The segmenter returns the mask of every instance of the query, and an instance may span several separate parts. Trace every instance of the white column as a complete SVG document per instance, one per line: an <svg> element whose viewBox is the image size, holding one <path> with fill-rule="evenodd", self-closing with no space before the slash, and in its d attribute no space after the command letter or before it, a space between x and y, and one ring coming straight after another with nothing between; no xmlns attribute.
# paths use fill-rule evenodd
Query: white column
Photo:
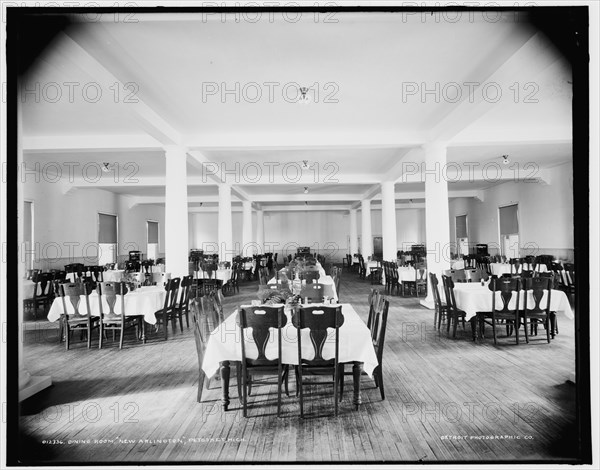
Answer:
<svg viewBox="0 0 600 470"><path fill-rule="evenodd" d="M233 259L233 246L232 223L231 200L231 186L227 184L219 184L219 197L218 220L219 262L230 261Z"/></svg>
<svg viewBox="0 0 600 470"><path fill-rule="evenodd" d="M381 183L382 203L382 226L383 248L383 259L387 261L395 260L397 257L397 236L396 221L395 198L395 183L390 181Z"/></svg>
<svg viewBox="0 0 600 470"><path fill-rule="evenodd" d="M18 289L17 303L18 317L17 325L18 329L18 368L19 402L52 385L51 376L31 376L25 367L23 347L23 323L24 319L23 300L23 289ZM25 278L27 266L25 264L27 257L23 251L25 247L24 242L24 192L23 185L28 183L18 182L17 187L17 201L18 205L17 218L17 239L18 243L17 250L17 282L21 282ZM17 168L21 171L23 164L22 131L23 127L22 120L22 108L17 104ZM7 276L7 263L0 263L0 295L3 305L7 298L6 280ZM6 185L2 184L1 189L2 210L6 214ZM6 239L6 225L4 221L0 223L2 227L2 239Z"/></svg>
<svg viewBox="0 0 600 470"><path fill-rule="evenodd" d="M242 256L251 256L253 252L252 245L253 240L252 239L252 210L251 201L242 201L243 211L243 217L242 240Z"/></svg>
<svg viewBox="0 0 600 470"><path fill-rule="evenodd" d="M264 214L263 210L257 210L256 215L257 213L257 219L256 244L258 245L258 249L260 253L264 253Z"/></svg>
<svg viewBox="0 0 600 470"><path fill-rule="evenodd" d="M350 209L350 253L353 255L358 252L358 239L357 218L357 209Z"/></svg>
<svg viewBox="0 0 600 470"><path fill-rule="evenodd" d="M187 157L185 148L178 146L165 147L166 169L165 204L165 243L166 271L171 273L172 277L182 277L188 274L188 255L189 251L188 234L187 165L186 161Z"/></svg>
<svg viewBox="0 0 600 470"><path fill-rule="evenodd" d="M366 260L368 257L373 255L372 230L371 217L370 200L361 200L361 220L362 224L361 247L361 253Z"/></svg>
<svg viewBox="0 0 600 470"><path fill-rule="evenodd" d="M442 177L447 153L445 142L436 142L424 145L426 172L421 176L425 181L425 203L426 235L427 265L428 272L435 273L441 287L442 283L441 277L442 271L450 268L450 250L448 184L446 180ZM433 295L431 291L431 286L428 278L428 296L420 303L430 308L434 307Z"/></svg>

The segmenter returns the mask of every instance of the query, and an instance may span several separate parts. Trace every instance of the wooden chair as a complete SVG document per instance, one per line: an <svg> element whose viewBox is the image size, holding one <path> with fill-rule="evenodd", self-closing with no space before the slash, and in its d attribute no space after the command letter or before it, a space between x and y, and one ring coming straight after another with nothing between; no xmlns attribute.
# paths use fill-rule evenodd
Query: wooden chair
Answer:
<svg viewBox="0 0 600 470"><path fill-rule="evenodd" d="M370 292L368 297L369 309L369 314L367 322L367 326L370 330L373 322L373 316L376 310L379 306L379 304L383 298L379 290L372 288Z"/></svg>
<svg viewBox="0 0 600 470"><path fill-rule="evenodd" d="M370 329L373 346L375 350L378 362L377 366L373 372L373 376L376 388L380 390L381 399L385 401L385 393L383 381L383 354L387 324L387 320L390 301L381 296L377 301L376 307L373 316L373 322ZM340 363L340 393L339 400L341 401L343 397L344 380L343 379L345 375L351 375L352 372L345 372L345 363ZM367 374L363 370L363 375Z"/></svg>
<svg viewBox="0 0 600 470"><path fill-rule="evenodd" d="M441 326L442 316L446 322L448 312L448 308L446 304L442 300L439 293L439 287L438 289L439 282L435 273L430 273L429 276L435 304L434 311L434 325L437 325L438 330Z"/></svg>
<svg viewBox="0 0 600 470"><path fill-rule="evenodd" d="M195 297L206 295L212 292L222 291L222 280L216 279L197 279L193 281L195 281L196 287Z"/></svg>
<svg viewBox="0 0 600 470"><path fill-rule="evenodd" d="M366 268L364 260L364 257L360 254L358 254L358 269L359 277L362 279L366 279Z"/></svg>
<svg viewBox="0 0 600 470"><path fill-rule="evenodd" d="M186 327L189 328L189 306L191 294L191 289L193 284L193 280L192 275L187 275L182 278L180 286L180 296L175 308L175 314L179 320L181 333L183 333L183 322L182 320L185 315L186 323Z"/></svg>
<svg viewBox="0 0 600 470"><path fill-rule="evenodd" d="M37 321L37 311L40 306L42 306L45 312L47 308L49 308L54 298L54 289L52 285L53 277L52 273L47 272L45 273L40 273L34 276L33 280L35 284L34 289L34 296L27 304L32 306L34 311L34 317Z"/></svg>
<svg viewBox="0 0 600 470"><path fill-rule="evenodd" d="M135 327L136 331L136 336L139 340L141 331L141 338L145 339L145 324L143 315L134 315L130 316L126 315L125 300L128 290L125 282L99 282L97 285L100 317L99 324L100 328L99 343L99 349L101 349L105 332L113 330L113 342L115 339L115 332L119 331L119 349L123 348L125 330L129 328ZM118 300L117 296L120 296L120 312L116 314L115 307ZM104 313L104 306L105 302L108 306L108 312Z"/></svg>
<svg viewBox="0 0 600 470"><path fill-rule="evenodd" d="M318 269L306 269L302 271L301 270L300 277L301 279L306 281L306 284L310 284L314 281L318 281L320 276L319 271Z"/></svg>
<svg viewBox="0 0 600 470"><path fill-rule="evenodd" d="M425 264L416 264L414 269L415 269L415 281L402 281L402 295L406 297L406 289L409 288L409 293L414 293L415 297L419 297L419 292L423 290L426 296L427 284L427 270Z"/></svg>
<svg viewBox="0 0 600 470"><path fill-rule="evenodd" d="M388 293L392 296L395 288L396 292L397 296L402 288L402 295L404 295L404 286L400 282L399 276L398 269L395 262L388 262L389 282L389 289Z"/></svg>
<svg viewBox="0 0 600 470"><path fill-rule="evenodd" d="M277 389L278 393L277 406L277 416L280 417L281 407L281 384L285 381L286 395L289 395L288 386L288 367L282 364L282 329L287 323L287 318L284 314L283 306L278 307L266 306L240 306L238 310L237 323L240 329L242 339L247 337L244 330L252 327L252 337L258 352L257 358L253 359L247 357L245 341L241 341L242 360L241 365L243 417L247 417L247 397L250 392L249 387L252 382L253 375L277 372ZM267 359L266 354L266 348L271 334L270 328L277 329L277 339L278 353L276 359ZM264 384L273 382L260 382Z"/></svg>
<svg viewBox="0 0 600 470"><path fill-rule="evenodd" d="M569 295L575 295L575 268L573 263L564 263L563 268L564 266L565 282L565 292Z"/></svg>
<svg viewBox="0 0 600 470"><path fill-rule="evenodd" d="M466 282L481 282L481 280L487 280L489 277L483 270L479 269L474 269L470 268L463 271Z"/></svg>
<svg viewBox="0 0 600 470"><path fill-rule="evenodd" d="M499 322L504 321L506 322L507 337L511 335L514 328L516 339L516 343L519 344L519 305L521 282L519 278L492 278L488 288L492 291L492 310L483 314L479 314L481 337L484 338L483 329L486 323L492 327L494 340L494 344L497 344L497 340L496 327ZM499 292L501 300L500 305L501 308L497 308L498 304L496 297ZM514 305L511 309L510 304L514 297Z"/></svg>
<svg viewBox="0 0 600 470"><path fill-rule="evenodd" d="M445 293L447 310L447 333L449 334L451 324L453 328L452 338L455 338L457 329L458 322L462 322L463 329L467 330L465 324L466 312L457 308L454 292L454 283L451 277L442 274L442 279ZM472 327L473 338L475 339L475 332L473 322Z"/></svg>
<svg viewBox="0 0 600 470"><path fill-rule="evenodd" d="M210 335L211 331L208 324L208 320L207 316L200 307L197 299L192 299L190 307L192 314L195 341L198 359L199 371L199 376L197 396L197 402L200 403L202 398L203 390L207 378L202 368L206 348Z"/></svg>
<svg viewBox="0 0 600 470"><path fill-rule="evenodd" d="M260 267L262 268L258 268L259 281L259 285L265 286L268 282L269 278L269 273L267 268L265 267Z"/></svg>
<svg viewBox="0 0 600 470"><path fill-rule="evenodd" d="M104 267L102 266L89 266L85 267L86 272L89 272L91 276L93 281L97 283L99 282L103 282L104 280L103 275L104 271Z"/></svg>
<svg viewBox="0 0 600 470"><path fill-rule="evenodd" d="M333 279L338 299L338 304L340 301L340 288L342 273L342 268L338 268L337 274L333 277Z"/></svg>
<svg viewBox="0 0 600 470"><path fill-rule="evenodd" d="M323 302L324 288L323 284L316 283L307 284L303 286L301 291L300 296L303 302L318 303Z"/></svg>
<svg viewBox="0 0 600 470"><path fill-rule="evenodd" d="M83 264L81 263L73 263L65 265L65 270L67 274L71 273L75 273L75 279L73 280L77 280L77 278L81 278L84 274L84 270L85 268Z"/></svg>
<svg viewBox="0 0 600 470"><path fill-rule="evenodd" d="M521 313L521 320L524 326L526 343L529 343L528 328L529 325L533 333L535 324L535 330L537 333L537 324L543 324L546 330L547 342L550 343L551 329L551 317L550 308L552 281L549 278L539 277L529 278L524 280L524 307ZM544 295L544 291L546 291L546 297L545 306L540 306ZM529 292L533 298L533 302L529 302Z"/></svg>
<svg viewBox="0 0 600 470"><path fill-rule="evenodd" d="M369 274L371 282L372 285L377 284L381 284L381 279L382 271L381 262L378 261L376 267L373 267L369 268Z"/></svg>
<svg viewBox="0 0 600 470"><path fill-rule="evenodd" d="M334 416L338 415L339 353L339 328L344 324L344 318L341 306L309 306L305 307L299 306L292 315L292 323L297 329L298 357L298 366L296 366L296 378L300 399L300 416L304 419L304 399L303 390L305 385L313 385L317 383L303 381L304 372L315 374L329 373L333 376L334 396ZM328 336L327 328L332 328L334 332L335 349L334 358L327 360L323 358L323 349ZM315 352L307 355L313 359L304 358L302 348L302 340L301 329L309 329L309 335ZM330 382L317 382L321 384Z"/></svg>
<svg viewBox="0 0 600 470"><path fill-rule="evenodd" d="M459 269L457 270L452 269L448 270L444 270L442 274L451 277L454 283L460 283L467 282L466 273L465 274L465 269Z"/></svg>
<svg viewBox="0 0 600 470"><path fill-rule="evenodd" d="M512 275L516 275L520 274L521 266L521 261L522 260L513 258L512 260L511 258L509 262L510 266L510 274Z"/></svg>
<svg viewBox="0 0 600 470"><path fill-rule="evenodd" d="M163 308L155 313L157 321L156 328L156 332L162 324L164 328L164 335L166 341L168 337L168 322L171 321L173 332L174 334L176 329L175 321L176 323L177 313L176 304L178 299L178 295L181 279L177 277L169 280L165 288L166 293Z"/></svg>
<svg viewBox="0 0 600 470"><path fill-rule="evenodd" d="M90 290L86 283L57 283L58 291L61 298L63 307L62 322L62 332L64 333L66 349L69 350L72 332L75 330L85 331L87 334L87 349L91 348L91 338L93 329L98 328L98 317L91 317L91 311L89 299ZM85 312L80 309L82 295L84 297L85 307ZM67 306L67 298L70 303L73 310L71 313Z"/></svg>

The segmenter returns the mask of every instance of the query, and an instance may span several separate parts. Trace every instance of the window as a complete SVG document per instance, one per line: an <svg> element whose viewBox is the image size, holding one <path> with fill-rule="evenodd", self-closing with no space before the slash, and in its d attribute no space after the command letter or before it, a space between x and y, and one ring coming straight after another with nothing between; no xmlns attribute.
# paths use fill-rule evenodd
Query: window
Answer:
<svg viewBox="0 0 600 470"><path fill-rule="evenodd" d="M103 265L109 263L117 263L117 215L98 213L98 264Z"/></svg>
<svg viewBox="0 0 600 470"><path fill-rule="evenodd" d="M24 201L23 220L23 240L24 258L26 269L33 269L34 257L34 253L33 249L34 244L33 221L33 202L29 201Z"/></svg>
<svg viewBox="0 0 600 470"><path fill-rule="evenodd" d="M514 204L506 206L499 207L499 229L502 254L508 258L519 258L519 235L518 212L518 204Z"/></svg>
<svg viewBox="0 0 600 470"><path fill-rule="evenodd" d="M158 222L147 220L147 259L151 259L156 260L159 254L159 226Z"/></svg>
<svg viewBox="0 0 600 470"><path fill-rule="evenodd" d="M467 219L467 214L464 215L456 216L455 220L456 222L456 239L458 254L465 256L469 254L468 240Z"/></svg>

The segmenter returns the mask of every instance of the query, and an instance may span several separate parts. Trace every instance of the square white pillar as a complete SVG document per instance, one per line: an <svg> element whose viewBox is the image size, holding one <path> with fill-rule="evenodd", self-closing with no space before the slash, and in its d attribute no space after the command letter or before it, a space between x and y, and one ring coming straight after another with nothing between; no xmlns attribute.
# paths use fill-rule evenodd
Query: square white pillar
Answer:
<svg viewBox="0 0 600 470"><path fill-rule="evenodd" d="M370 200L361 200L361 222L362 226L361 243L361 253L366 260L368 257L373 255L372 228L371 217L371 209Z"/></svg>
<svg viewBox="0 0 600 470"><path fill-rule="evenodd" d="M395 197L395 186L394 182L381 182L382 204L382 225L383 247L383 259L389 261L397 259L397 235L396 220Z"/></svg>
<svg viewBox="0 0 600 470"><path fill-rule="evenodd" d="M426 233L427 267L429 273L435 273L441 287L442 283L441 275L443 271L450 268L450 236L448 186L447 180L443 176L447 158L446 144L442 142L436 142L422 146L425 153L425 168L421 176L425 183ZM425 300L420 303L430 308L434 307L434 302L430 284L428 278L428 294Z"/></svg>
<svg viewBox="0 0 600 470"><path fill-rule="evenodd" d="M232 221L232 214L231 209L232 205L231 200L231 186L227 184L219 184L219 201L218 224L219 259L220 262L231 261L234 255L233 250Z"/></svg>
<svg viewBox="0 0 600 470"><path fill-rule="evenodd" d="M172 277L182 277L188 274L188 258L189 248L187 184L187 153L185 148L178 146L165 147L166 169L165 206L165 243L166 271L171 273Z"/></svg>

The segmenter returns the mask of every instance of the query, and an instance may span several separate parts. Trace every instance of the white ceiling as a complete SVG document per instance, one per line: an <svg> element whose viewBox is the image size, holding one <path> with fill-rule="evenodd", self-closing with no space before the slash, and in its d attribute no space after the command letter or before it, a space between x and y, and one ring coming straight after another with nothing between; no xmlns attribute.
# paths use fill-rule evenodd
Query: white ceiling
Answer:
<svg viewBox="0 0 600 470"><path fill-rule="evenodd" d="M188 148L188 194L191 205L216 202L219 181L234 185L234 201L247 198L266 210L270 207L343 204L349 208L365 197L378 199L378 183L384 180L396 181L397 200L421 201L425 186L418 180L403 178L403 163L422 163L421 145L437 140L447 141L449 162L501 162L504 153L516 164L534 163L542 170L571 160L571 67L538 30L507 15L499 21L486 21L482 14L462 15L459 21L423 21L422 16L399 13L335 13L336 23L326 23L305 12L295 24L276 14L256 22L236 21L232 15L172 14L136 14L136 23L108 21L83 22L59 35L37 62L23 84L29 91L39 86L39 100L32 94L22 95L24 147L27 162L115 163L125 173L135 171L136 184L114 184L107 173L92 186L132 197L133 203L164 203L165 146L175 143ZM477 180L452 182L450 197L479 197L477 192L495 183ZM470 98L465 82L491 83L502 92L496 102L479 87ZM313 102L307 106L287 101L297 94L297 86L310 86ZM441 94L407 94L414 86L434 90L438 86ZM462 99L452 103L456 90L450 83L461 84ZM306 160L309 167L297 179L295 168ZM84 189L91 184L80 178L72 186ZM207 170L207 164L220 170L238 170L226 174ZM77 83L71 98L64 83ZM251 103L258 88L262 98ZM221 97L222 88L235 91ZM274 91L270 100L268 82Z"/></svg>

